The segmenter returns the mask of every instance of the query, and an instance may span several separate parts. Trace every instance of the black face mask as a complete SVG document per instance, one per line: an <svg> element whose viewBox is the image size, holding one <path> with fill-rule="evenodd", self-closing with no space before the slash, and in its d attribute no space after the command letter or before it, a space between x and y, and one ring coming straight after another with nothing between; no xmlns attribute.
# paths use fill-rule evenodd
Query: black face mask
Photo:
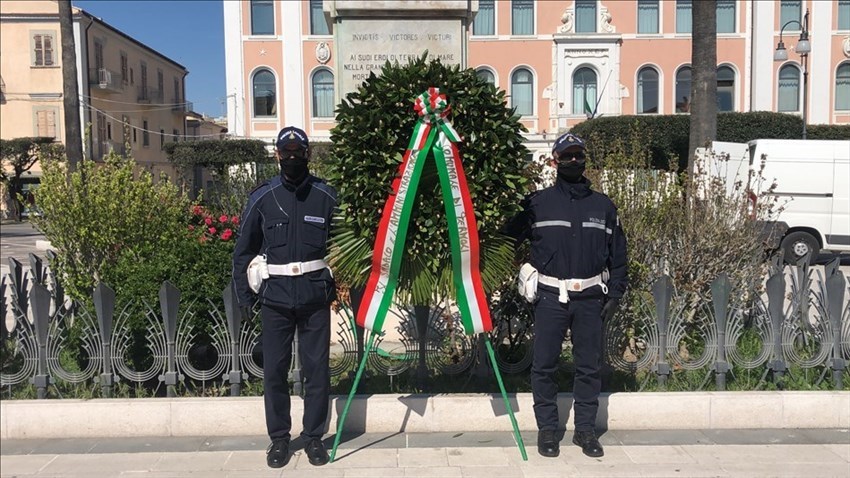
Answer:
<svg viewBox="0 0 850 478"><path fill-rule="evenodd" d="M308 173L308 162L307 158L288 158L280 161L281 171L285 177L287 179L293 182L298 183L306 177Z"/></svg>
<svg viewBox="0 0 850 478"><path fill-rule="evenodd" d="M586 163L583 159L582 161L574 161L562 162L558 164L557 173L558 171L558 177L568 182L576 182L580 180L585 170Z"/></svg>

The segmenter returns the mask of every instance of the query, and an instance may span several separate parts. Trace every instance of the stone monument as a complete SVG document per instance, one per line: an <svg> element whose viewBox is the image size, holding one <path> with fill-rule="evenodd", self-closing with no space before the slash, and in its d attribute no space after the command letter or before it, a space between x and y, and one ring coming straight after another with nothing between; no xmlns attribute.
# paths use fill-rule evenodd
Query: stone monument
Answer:
<svg viewBox="0 0 850 478"><path fill-rule="evenodd" d="M374 71L377 75L386 61L404 63L413 58L419 57L427 50L429 58L437 58L446 64L457 64L465 68L467 61L467 28L478 9L478 0L324 0L323 8L333 21L337 101L358 87Z"/></svg>

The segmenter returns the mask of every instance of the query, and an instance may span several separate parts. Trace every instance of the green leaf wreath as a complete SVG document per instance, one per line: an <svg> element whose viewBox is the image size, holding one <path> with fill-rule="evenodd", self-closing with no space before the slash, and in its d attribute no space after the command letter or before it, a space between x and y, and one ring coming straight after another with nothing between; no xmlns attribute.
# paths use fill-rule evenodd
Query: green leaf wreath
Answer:
<svg viewBox="0 0 850 478"><path fill-rule="evenodd" d="M506 220L519 211L520 201L533 185L529 172L531 166L520 133L526 130L512 109L506 105L506 93L478 76L474 70L445 65L436 60L429 61L423 56L404 65L385 63L380 76L372 74L356 92L349 93L337 108L337 125L331 132L332 149L326 161L326 179L339 191L340 207L335 223L330 256L335 276L341 285L355 287L364 285L371 269L372 248L382 211L418 116L413 109L414 98L433 85L447 96L452 112L448 119L464 140L458 145L474 206L480 240L482 281L487 292L492 292L514 274L514 243L498 232ZM406 242L404 260L400 269L396 300L405 304L428 305L453 293L449 234L434 157L429 155L419 186Z"/></svg>

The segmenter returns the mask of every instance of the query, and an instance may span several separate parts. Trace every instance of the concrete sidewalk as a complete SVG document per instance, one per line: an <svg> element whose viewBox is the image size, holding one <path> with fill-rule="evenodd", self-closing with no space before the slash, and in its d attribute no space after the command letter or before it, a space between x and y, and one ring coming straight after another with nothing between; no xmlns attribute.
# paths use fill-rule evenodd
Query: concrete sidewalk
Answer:
<svg viewBox="0 0 850 478"><path fill-rule="evenodd" d="M322 477L487 477L652 476L777 476L850 477L850 429L749 430L701 430L607 431L600 437L607 454L601 459L588 458L570 443L571 433L562 440L561 457L544 459L536 453L536 432L523 432L529 459L523 462L510 432L448 433L402 433L365 434L346 438L341 446L335 462L320 468L311 466L303 455L300 440L293 440L294 455L283 470L272 470L265 466L265 451L268 441L265 436L233 437L192 437L14 440L0 441L0 476L5 477L137 477L144 478L185 477L266 477L293 476L301 478ZM333 439L328 438L325 443L330 447Z"/></svg>
<svg viewBox="0 0 850 478"><path fill-rule="evenodd" d="M34 253L46 259L46 250L40 248L39 245L46 245L45 237L33 226L27 222L20 223L4 221L0 227L0 275L9 273L9 258L15 258L27 268L29 267L28 253Z"/></svg>

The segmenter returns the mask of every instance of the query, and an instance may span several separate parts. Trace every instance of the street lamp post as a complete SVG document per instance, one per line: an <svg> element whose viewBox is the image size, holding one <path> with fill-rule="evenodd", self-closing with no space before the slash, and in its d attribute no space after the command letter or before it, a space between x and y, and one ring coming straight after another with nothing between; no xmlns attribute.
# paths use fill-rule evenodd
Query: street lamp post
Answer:
<svg viewBox="0 0 850 478"><path fill-rule="evenodd" d="M811 44L809 40L808 24L809 10L807 9L803 19L803 23L796 20L790 20L783 25L780 32L780 39L774 54L774 61L784 61L788 59L788 53L782 40L782 36L785 28L792 24L796 24L800 26L801 30L800 36L797 44L795 50L801 57L801 62L803 69L803 94L802 117L803 122L802 139L807 139L807 116L808 78L807 61L808 55L811 50Z"/></svg>

